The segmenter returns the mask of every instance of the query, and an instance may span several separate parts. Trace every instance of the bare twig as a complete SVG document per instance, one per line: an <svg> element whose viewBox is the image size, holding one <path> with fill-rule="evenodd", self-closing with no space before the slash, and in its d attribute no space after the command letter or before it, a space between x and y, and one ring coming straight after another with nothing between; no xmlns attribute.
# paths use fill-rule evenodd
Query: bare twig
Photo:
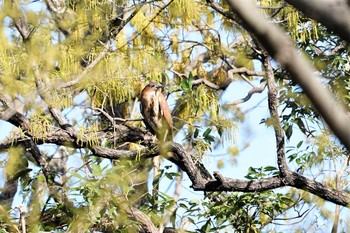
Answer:
<svg viewBox="0 0 350 233"><path fill-rule="evenodd" d="M207 51L197 55L196 58L192 59L192 61L189 61L184 70L184 76L187 77L189 76L190 72L192 72L198 65L199 64L207 61L211 58L210 56L210 52L209 50Z"/></svg>
<svg viewBox="0 0 350 233"><path fill-rule="evenodd" d="M248 101L253 95L253 94L260 93L261 93L265 90L266 84L264 81L259 87L253 87L247 94L244 98L236 100L230 103L227 104L230 105L237 105Z"/></svg>
<svg viewBox="0 0 350 233"><path fill-rule="evenodd" d="M217 85L211 82L204 78L198 78L200 79L193 80L192 83L194 85L204 84L210 88L214 90L220 90L221 88Z"/></svg>
<svg viewBox="0 0 350 233"><path fill-rule="evenodd" d="M131 118L124 118L114 117L110 116L107 112L100 108L98 108L94 107L96 108L91 108L92 110L97 111L101 113L113 124L115 123L112 123L116 121L121 122L138 121L143 121L143 119L139 118L135 119Z"/></svg>
<svg viewBox="0 0 350 233"><path fill-rule="evenodd" d="M234 67L231 65L230 64L231 69L227 72L232 75L233 74L242 74L240 75L244 74L250 76L263 76L266 74L263 72L254 71L248 70L248 69L244 67L238 68Z"/></svg>
<svg viewBox="0 0 350 233"><path fill-rule="evenodd" d="M92 108L92 110L97 111L101 113L111 122L114 127L115 123L115 122L112 116L111 116L105 111L101 108Z"/></svg>

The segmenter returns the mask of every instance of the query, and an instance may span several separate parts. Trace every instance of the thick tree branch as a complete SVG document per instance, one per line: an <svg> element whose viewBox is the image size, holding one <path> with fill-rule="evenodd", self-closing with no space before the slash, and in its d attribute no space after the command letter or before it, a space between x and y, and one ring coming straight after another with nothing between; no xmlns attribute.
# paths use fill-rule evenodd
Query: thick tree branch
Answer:
<svg viewBox="0 0 350 233"><path fill-rule="evenodd" d="M285 177L278 176L257 180L243 180L224 177L217 172L214 172L214 179L212 179L210 174L202 164L192 159L191 155L187 154L180 144L172 143L171 149L173 156L168 159L176 164L187 173L192 182L192 187L194 190L209 191L231 191L252 192L256 192L274 189L287 186L295 187L296 188L307 191L326 200L343 206L348 207L350 203L350 195L340 191L332 189L316 181L309 179L294 172L289 172L285 174L289 177Z"/></svg>
<svg viewBox="0 0 350 233"><path fill-rule="evenodd" d="M91 133L87 133L78 137L72 134L64 129L53 126L51 128L46 135L41 137L30 134L30 123L24 115L9 107L6 102L0 99L5 104L4 109L0 110L0 119L7 121L17 127L20 127L25 133L25 139L21 135L16 138L6 139L0 142L0 150L7 149L14 145L21 144L28 145L32 148L31 142L34 141L38 144L51 143L59 145L73 146L77 148L90 148L98 156L113 159L118 159L123 158L134 159L140 156L152 157L159 154L156 149L152 153L150 149L142 149L139 151L133 151L121 149L112 149L101 147L102 141L105 139L122 143L127 142L141 142L149 148L155 148L154 136L149 133L138 128L133 128L122 125L116 125L113 132L103 131L95 132L95 138L99 139L98 144L94 143L91 143ZM37 153L38 164L43 167L47 167L47 165L44 161L40 161L41 156Z"/></svg>
<svg viewBox="0 0 350 233"><path fill-rule="evenodd" d="M33 157L38 165L42 168L43 173L49 183L52 183L54 180L55 173L52 168L48 166L48 163L40 151L38 147L33 141L34 140L27 140L25 143L25 147L27 151L33 155Z"/></svg>
<svg viewBox="0 0 350 233"><path fill-rule="evenodd" d="M307 178L297 173L293 172L292 175L292 179L287 184L287 185L300 189L307 191L323 199L334 203L345 207L349 208L350 202L350 197L348 193L342 192L338 190L332 189L316 181Z"/></svg>
<svg viewBox="0 0 350 233"><path fill-rule="evenodd" d="M214 178L201 162L193 158L180 144L174 143L167 143L162 146L167 148L168 153L167 159L179 166L185 172L186 172L192 183L193 190L210 191L232 191L253 192L273 189L281 187L290 186L307 191L334 203L347 207L350 203L350 196L340 191L334 190L318 182L306 178L296 173L289 174L287 179L280 177L274 177L258 180L245 180L233 179L221 176L219 173L214 173ZM83 138L89 138L88 134L77 141L77 140L64 130L53 126L52 128L44 138L34 137L28 133L23 139L20 135L16 140L7 140L0 142L0 149L5 149L11 146L23 143L27 143L32 151L31 152L36 154L36 160L41 167L48 168L47 163L37 149L36 144L53 143L61 145L63 144L70 145L77 148L88 148L93 152L95 156L113 159L128 158L126 159L149 158L159 155L159 151L164 151L164 148L159 149L154 141L154 137L149 133L137 128L133 128L122 125L117 125L116 133L103 131L97 132L99 140L107 139L111 141L115 140L120 143L131 142L140 142L147 147L152 149L147 149L135 152L127 150L110 149L92 145L88 140ZM29 121L21 114L16 112L7 120L17 126L30 126ZM3 115L4 110L0 110L0 116ZM26 132L26 127L22 129ZM31 147L34 140L35 144ZM22 123L27 121L27 124Z"/></svg>
<svg viewBox="0 0 350 233"><path fill-rule="evenodd" d="M224 177L220 174L218 172L214 172L215 181L210 181L206 183L203 187L198 186L194 187L200 190L211 191L232 191L251 192L255 192L264 191L281 187L283 187L286 185L280 177L274 177L258 180L253 180L249 181L245 180L235 179Z"/></svg>
<svg viewBox="0 0 350 233"><path fill-rule="evenodd" d="M60 15L60 14L64 14L67 10L67 7L65 1L61 0L46 0L46 3L48 8L52 13Z"/></svg>
<svg viewBox="0 0 350 233"><path fill-rule="evenodd" d="M299 83L320 114L325 120L334 133L348 150L350 150L350 131L348 127L350 124L350 118L343 106L339 104L331 93L321 82L316 74L316 71L305 57L297 54L296 50L291 40L275 25L268 22L253 5L250 1L238 0L227 0L227 1L231 7L244 22L247 29L253 33L256 37L265 47L271 56L277 60L282 66L284 66L291 75L294 81Z"/></svg>
<svg viewBox="0 0 350 233"><path fill-rule="evenodd" d="M24 42L28 41L34 29L33 27L28 24L25 13L21 8L21 7L17 1L12 0L10 1L6 1L2 3L4 8L11 9L10 11L8 10L5 12L11 17L13 21L13 24L16 28L20 34Z"/></svg>

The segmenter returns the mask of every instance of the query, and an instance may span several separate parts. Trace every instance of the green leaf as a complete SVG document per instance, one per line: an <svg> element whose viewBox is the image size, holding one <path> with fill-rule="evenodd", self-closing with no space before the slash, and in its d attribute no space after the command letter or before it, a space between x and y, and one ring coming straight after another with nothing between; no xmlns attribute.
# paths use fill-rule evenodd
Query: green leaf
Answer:
<svg viewBox="0 0 350 233"><path fill-rule="evenodd" d="M218 130L218 133L221 138L223 134L223 131L224 133L223 127L219 126L217 126Z"/></svg>
<svg viewBox="0 0 350 233"><path fill-rule="evenodd" d="M92 163L90 165L93 171L93 175L98 176L102 175L102 170L100 166L96 164Z"/></svg>
<svg viewBox="0 0 350 233"><path fill-rule="evenodd" d="M259 124L265 124L267 120L264 118L262 119L261 120Z"/></svg>
<svg viewBox="0 0 350 233"><path fill-rule="evenodd" d="M187 80L184 79L182 80L180 85L182 90L185 91L189 90L190 88L189 84L188 84Z"/></svg>
<svg viewBox="0 0 350 233"><path fill-rule="evenodd" d="M209 135L205 137L205 141L207 141L209 143L215 142L215 137L210 135Z"/></svg>
<svg viewBox="0 0 350 233"><path fill-rule="evenodd" d="M286 136L288 140L291 138L293 132L293 128L292 125L288 125L287 129L285 130Z"/></svg>
<svg viewBox="0 0 350 233"><path fill-rule="evenodd" d="M172 213L170 217L170 222L175 229L176 224L175 226L175 224L177 209L177 207Z"/></svg>
<svg viewBox="0 0 350 233"><path fill-rule="evenodd" d="M182 209L183 208L187 210L188 208L184 203L180 203L179 205Z"/></svg>
<svg viewBox="0 0 350 233"><path fill-rule="evenodd" d="M175 178L173 177L178 177L179 175L179 173L171 172L169 173L165 173L165 175L168 179L172 180Z"/></svg>
<svg viewBox="0 0 350 233"><path fill-rule="evenodd" d="M204 139L206 137L211 133L212 129L211 128L207 128L205 132L203 134Z"/></svg>
<svg viewBox="0 0 350 233"><path fill-rule="evenodd" d="M289 156L288 155L289 161L290 162L292 162L297 156L297 154L295 153L293 154Z"/></svg>
<svg viewBox="0 0 350 233"><path fill-rule="evenodd" d="M191 71L188 78L188 85L189 89L193 90L192 89L193 84L192 83L193 79L193 75Z"/></svg>
<svg viewBox="0 0 350 233"><path fill-rule="evenodd" d="M300 148L303 143L303 141L299 141L299 142L296 147L299 148Z"/></svg>
<svg viewBox="0 0 350 233"><path fill-rule="evenodd" d="M264 171L267 172L279 170L275 167L273 166L266 166L265 168L264 166Z"/></svg>
<svg viewBox="0 0 350 233"><path fill-rule="evenodd" d="M69 171L70 174L74 177L78 178L78 179L86 181L84 180L86 180L85 177L84 177L77 172L73 171Z"/></svg>
<svg viewBox="0 0 350 233"><path fill-rule="evenodd" d="M211 227L211 220L209 220L211 219L207 220L205 224L201 227L201 232L209 232Z"/></svg>
<svg viewBox="0 0 350 233"><path fill-rule="evenodd" d="M194 133L193 136L195 138L197 138L199 133L199 129L197 128L196 128Z"/></svg>

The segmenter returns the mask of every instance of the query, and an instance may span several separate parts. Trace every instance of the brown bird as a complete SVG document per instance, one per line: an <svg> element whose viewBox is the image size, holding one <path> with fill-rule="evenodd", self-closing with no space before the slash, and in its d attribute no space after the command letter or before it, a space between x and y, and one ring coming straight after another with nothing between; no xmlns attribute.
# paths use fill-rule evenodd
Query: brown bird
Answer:
<svg viewBox="0 0 350 233"><path fill-rule="evenodd" d="M141 95L141 113L143 117L143 120L146 126L151 132L157 136L158 140L163 141L167 141L172 139L173 122L170 109L164 96L161 92L162 85L152 82L151 82L142 90Z"/></svg>

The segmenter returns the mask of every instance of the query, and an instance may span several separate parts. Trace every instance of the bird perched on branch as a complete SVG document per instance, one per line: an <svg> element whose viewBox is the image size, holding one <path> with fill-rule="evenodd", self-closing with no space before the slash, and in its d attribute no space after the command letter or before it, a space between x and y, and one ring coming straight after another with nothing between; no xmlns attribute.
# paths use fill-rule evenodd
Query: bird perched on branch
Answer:
<svg viewBox="0 0 350 233"><path fill-rule="evenodd" d="M143 117L143 120L146 126L151 132L157 136L158 140L162 141L162 142L171 140L173 136L172 133L173 127L173 123L170 109L164 96L161 91L162 85L152 82L151 82L142 90L141 95L141 113Z"/></svg>

